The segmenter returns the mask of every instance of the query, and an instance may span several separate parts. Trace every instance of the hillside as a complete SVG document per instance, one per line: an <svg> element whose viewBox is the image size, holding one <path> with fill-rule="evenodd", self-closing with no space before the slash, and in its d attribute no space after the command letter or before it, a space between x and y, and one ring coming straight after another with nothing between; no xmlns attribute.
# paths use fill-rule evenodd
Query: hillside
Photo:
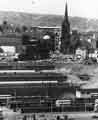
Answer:
<svg viewBox="0 0 98 120"><path fill-rule="evenodd" d="M12 12L6 12L0 11L0 23L2 23L2 21L6 20L10 23L17 25L25 25L40 26L61 26L62 20L63 20L63 16L57 15L49 15L33 14L26 13ZM97 32L98 28L98 20L96 19L97 20L93 19L90 19L78 17L70 17L71 28L74 29L78 29L80 31L87 31L91 30L94 31L96 30Z"/></svg>

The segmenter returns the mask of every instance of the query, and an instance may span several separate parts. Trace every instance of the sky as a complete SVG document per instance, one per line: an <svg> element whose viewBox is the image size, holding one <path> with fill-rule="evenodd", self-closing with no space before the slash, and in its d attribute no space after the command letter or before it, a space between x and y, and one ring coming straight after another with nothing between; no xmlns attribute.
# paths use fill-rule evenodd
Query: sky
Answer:
<svg viewBox="0 0 98 120"><path fill-rule="evenodd" d="M12 11L25 12L32 13L49 14L55 14L64 15L65 4L66 0L0 0L0 10L3 11ZM98 0L67 0L68 6L69 17L70 16L75 16L91 18L97 18L98 20Z"/></svg>

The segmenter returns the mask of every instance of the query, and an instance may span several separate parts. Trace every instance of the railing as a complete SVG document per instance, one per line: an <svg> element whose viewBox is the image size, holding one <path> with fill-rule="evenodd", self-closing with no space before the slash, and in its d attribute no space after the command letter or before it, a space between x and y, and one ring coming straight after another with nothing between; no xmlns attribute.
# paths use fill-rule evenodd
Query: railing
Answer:
<svg viewBox="0 0 98 120"><path fill-rule="evenodd" d="M26 105L28 106L23 106L20 108L21 110L24 109L25 109L24 113L21 113L24 111L20 111L22 112L16 115L16 120L46 120L47 118L46 113L48 116L51 112L51 115L54 115L55 118L50 118L48 119L52 119L56 120L57 119L57 115L60 115L57 113L60 113L66 115L67 112L93 112L94 110L94 103L90 102L86 102L84 103L80 103L67 105L63 105L59 107L57 107L53 104L51 103L50 105L46 106L41 106L41 104L38 105L37 103L34 103L35 106L30 105L32 106L30 106ZM17 109L18 110L19 112L19 109ZM18 105L17 107L19 107Z"/></svg>
<svg viewBox="0 0 98 120"><path fill-rule="evenodd" d="M22 113L29 113L40 112L38 113L43 112L77 112L81 111L83 112L94 111L95 99L96 98L82 99L78 99L70 100L72 99L68 100L68 99L63 102L60 102L60 104L57 104L57 98L49 98L49 96L35 96L37 97L33 96L29 97L30 96L21 97L21 96L19 97L14 97L9 100L8 103L10 106L10 108L16 110L17 108L21 110ZM71 102L66 102L66 101L70 101Z"/></svg>
<svg viewBox="0 0 98 120"><path fill-rule="evenodd" d="M64 114L60 115L56 114L58 113L54 113L50 115L48 112L48 114L44 113L34 113L30 114L24 114L18 115L16 116L16 120L45 120L49 119L53 120L69 120L68 117L69 116ZM62 119L61 118L62 115ZM60 119L58 119L58 118L59 118Z"/></svg>
<svg viewBox="0 0 98 120"><path fill-rule="evenodd" d="M59 107L55 106L57 105L46 103L48 104L44 104L46 105L35 103L33 104L29 103L31 104L19 105L17 104L16 107L15 104L13 108L14 109L16 110L16 108L17 105L17 108L19 108L20 109L22 113L35 113L38 112L36 113L44 112L48 112L46 113L51 112L90 112L94 111L94 103L83 103L85 104L81 103L80 103L76 105L77 104L69 105L63 105Z"/></svg>

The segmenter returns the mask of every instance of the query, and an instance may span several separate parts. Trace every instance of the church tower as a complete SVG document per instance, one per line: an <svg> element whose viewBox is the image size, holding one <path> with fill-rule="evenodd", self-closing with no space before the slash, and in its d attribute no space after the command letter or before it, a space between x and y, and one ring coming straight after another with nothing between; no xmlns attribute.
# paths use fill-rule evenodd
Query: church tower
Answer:
<svg viewBox="0 0 98 120"><path fill-rule="evenodd" d="M61 52L64 54L68 54L69 53L70 43L70 25L68 15L68 11L67 4L66 2L65 9L65 13L64 18L62 24L61 37Z"/></svg>

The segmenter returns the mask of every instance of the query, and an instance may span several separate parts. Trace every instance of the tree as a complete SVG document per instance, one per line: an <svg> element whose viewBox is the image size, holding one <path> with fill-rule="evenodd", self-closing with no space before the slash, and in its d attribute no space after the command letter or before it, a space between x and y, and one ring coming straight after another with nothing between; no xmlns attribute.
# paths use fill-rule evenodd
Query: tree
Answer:
<svg viewBox="0 0 98 120"><path fill-rule="evenodd" d="M29 40L31 39L31 35L30 35L26 33L25 33L23 34L22 35L22 44L26 45L30 44L30 41Z"/></svg>
<svg viewBox="0 0 98 120"><path fill-rule="evenodd" d="M3 29L1 25L0 26L0 32L3 32Z"/></svg>
<svg viewBox="0 0 98 120"><path fill-rule="evenodd" d="M8 30L8 22L7 21L3 21L2 26L2 28L3 32L7 30Z"/></svg>
<svg viewBox="0 0 98 120"><path fill-rule="evenodd" d="M22 27L22 31L25 32L28 30L28 27L24 25Z"/></svg>
<svg viewBox="0 0 98 120"><path fill-rule="evenodd" d="M73 31L72 36L71 34L70 45L70 51L71 53L75 53L75 50L79 47L81 47L81 43L79 33L78 35L77 31Z"/></svg>
<svg viewBox="0 0 98 120"><path fill-rule="evenodd" d="M8 22L4 20L3 23L3 25L7 25L8 23Z"/></svg>
<svg viewBox="0 0 98 120"><path fill-rule="evenodd" d="M20 27L17 26L15 29L15 32L20 33L21 33L21 31Z"/></svg>

